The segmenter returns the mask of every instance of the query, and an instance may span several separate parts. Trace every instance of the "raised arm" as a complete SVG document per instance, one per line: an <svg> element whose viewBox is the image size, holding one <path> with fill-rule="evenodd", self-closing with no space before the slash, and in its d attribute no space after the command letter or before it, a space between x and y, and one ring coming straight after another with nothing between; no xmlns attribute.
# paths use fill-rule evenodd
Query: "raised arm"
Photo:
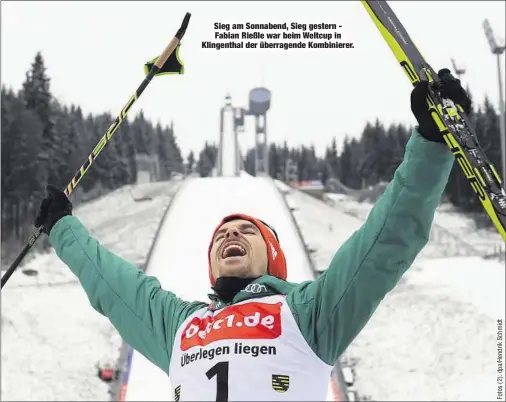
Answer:
<svg viewBox="0 0 506 402"><path fill-rule="evenodd" d="M108 250L92 237L78 219L68 213L62 213L63 207L68 201L64 194L54 189L49 191L53 212L48 214L46 209L45 214L50 234L50 242L59 257L78 278L93 308L108 318L126 342L160 368L168 372L173 340L180 323L193 311L205 304L184 302L172 293L164 290L156 278L146 275L138 268ZM44 216L43 206L39 216ZM41 224L41 218L37 223Z"/></svg>
<svg viewBox="0 0 506 402"><path fill-rule="evenodd" d="M328 268L319 278L296 287L288 296L288 302L306 339L317 355L329 364L334 364L340 356L366 324L383 298L398 282L428 241L435 211L440 201L453 165L454 158L446 145L441 143L442 139L436 127L430 125L431 118L419 114L428 113L424 103L426 91L422 84L413 91L412 108L421 126L414 129L406 148L403 162L397 169L392 180L370 213L365 223L339 248Z"/></svg>

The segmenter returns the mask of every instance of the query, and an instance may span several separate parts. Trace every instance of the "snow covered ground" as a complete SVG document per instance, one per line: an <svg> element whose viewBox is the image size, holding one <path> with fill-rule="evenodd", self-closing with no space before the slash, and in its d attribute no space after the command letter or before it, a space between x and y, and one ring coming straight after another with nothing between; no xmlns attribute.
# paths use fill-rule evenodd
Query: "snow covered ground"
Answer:
<svg viewBox="0 0 506 402"><path fill-rule="evenodd" d="M500 250L504 250L504 242L498 233L493 229L487 229L477 228L472 219L462 214L455 211L455 208L448 204L441 204L436 212L431 235L431 242L422 253L423 256L431 258L438 257L448 257L457 255L470 256L495 254ZM356 202L351 196L340 194L335 194L327 193L325 196L329 203L338 209L346 213L360 218L365 220L374 204L368 202Z"/></svg>
<svg viewBox="0 0 506 402"><path fill-rule="evenodd" d="M485 259L478 257L455 257L441 258L442 248L452 247L453 252L462 246L455 237L447 236L446 243L437 243L438 238L433 235L427 247L398 285L384 300L368 324L346 351L344 359L355 365L357 380L355 385L361 395L365 395L375 400L485 401L496 400L497 350L496 336L497 330L496 320L505 318L505 269L503 261ZM368 214L371 205L355 203L347 196L337 196L336 206L325 205L307 195L278 184L281 189L288 190L287 197L304 236L314 251L312 257L322 270L327 266L337 248ZM443 205L436 218L436 224L448 230L457 230L470 224L469 220L447 211ZM478 250L484 241L477 236L470 236L466 241ZM502 240L491 233L486 237L492 244L501 244Z"/></svg>
<svg viewBox="0 0 506 402"><path fill-rule="evenodd" d="M104 401L109 399L108 386L97 378L95 366L98 361L115 363L122 341L108 320L93 310L75 278L52 251L39 256L19 269L30 268L39 271L38 276L28 277L17 271L2 290L1 333L1 400L18 401L70 401ZM156 183L122 188L104 197L77 208L75 213L102 243L123 257L137 264L143 263L162 215L178 185L177 183ZM140 202L133 201L143 197L153 197Z"/></svg>
<svg viewBox="0 0 506 402"><path fill-rule="evenodd" d="M425 253L419 257L400 283L384 300L369 323L344 354L345 358L355 364L359 394L378 400L496 400L496 319L504 316L504 263L477 257L464 258L453 252L463 246L451 236L446 236L447 243L442 246L433 237ZM108 322L91 308L84 293L63 264L51 252L36 258L24 268L36 268L40 275L30 278L19 272L15 273L2 292L1 400L108 400L108 387L97 378L95 368L97 361L115 361L121 341ZM123 257L139 264L143 263L162 215L179 183L151 183L122 189L77 209L75 213L101 242ZM348 198L339 206L328 205L297 191L290 191L286 196L317 267L324 269L341 243L360 226L368 212L367 205L356 203ZM251 209L244 212L260 213L279 230L282 244L295 235L282 228L284 217L275 212ZM466 220L442 209L435 222L448 231L458 230ZM207 219L204 210L197 210L207 231L219 215L229 212L230 204L225 204ZM193 290L182 287L174 290L182 296L200 296L205 289L196 283ZM183 269L169 271L173 278L159 279L179 282L186 277ZM484 236L471 236L465 241L478 249ZM255 199L248 192L234 195L248 201L254 206ZM149 194L153 199L134 203L132 195L137 199ZM296 270L291 269L292 280L298 280ZM490 243L498 244L492 233ZM221 199L225 200L228 194L222 192ZM177 214L169 219L179 219Z"/></svg>

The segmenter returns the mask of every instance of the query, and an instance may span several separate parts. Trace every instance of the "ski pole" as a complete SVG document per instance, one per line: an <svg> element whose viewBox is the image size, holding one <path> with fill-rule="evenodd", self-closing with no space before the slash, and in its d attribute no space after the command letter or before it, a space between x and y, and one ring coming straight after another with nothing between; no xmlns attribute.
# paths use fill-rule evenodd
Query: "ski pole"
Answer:
<svg viewBox="0 0 506 402"><path fill-rule="evenodd" d="M156 74L163 66L169 57L177 47L185 34L191 15L190 13L186 13L180 28L153 65L148 73L140 85L103 136L102 137L81 167L76 173L64 191L67 197L74 191L78 184L87 172L94 161L108 143L115 132L121 123L126 117L129 110L135 102L140 96ZM2 277L1 280L1 287L2 289L30 249L37 240L42 232L42 227L38 227L32 235L17 257Z"/></svg>

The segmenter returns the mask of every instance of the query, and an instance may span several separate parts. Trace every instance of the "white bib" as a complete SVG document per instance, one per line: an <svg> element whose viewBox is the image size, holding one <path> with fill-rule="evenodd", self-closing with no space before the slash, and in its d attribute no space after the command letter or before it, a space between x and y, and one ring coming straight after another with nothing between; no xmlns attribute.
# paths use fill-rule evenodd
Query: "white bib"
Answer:
<svg viewBox="0 0 506 402"><path fill-rule="evenodd" d="M241 302L213 312L205 308L197 311L185 320L176 334L172 354L169 373L174 392L175 401L321 401L326 399L332 367L321 360L311 349L303 337L287 304L284 296L276 295Z"/></svg>

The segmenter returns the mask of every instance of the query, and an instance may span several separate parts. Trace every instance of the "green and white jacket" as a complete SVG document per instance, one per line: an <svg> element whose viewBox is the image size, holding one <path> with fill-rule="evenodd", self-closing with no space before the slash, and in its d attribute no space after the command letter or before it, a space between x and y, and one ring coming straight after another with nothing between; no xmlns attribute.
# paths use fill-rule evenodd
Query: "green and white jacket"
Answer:
<svg viewBox="0 0 506 402"><path fill-rule="evenodd" d="M383 298L396 284L428 241L435 210L439 203L453 164L453 158L446 145L425 141L415 129L406 148L404 159L387 188L370 213L365 223L338 249L327 270L317 279L300 283L290 283L268 275L262 276L242 291L228 304L214 297L211 303L183 301L171 292L161 288L159 281L108 250L92 237L76 217L68 215L57 222L50 234L50 242L61 259L79 279L94 309L108 318L126 342L169 375L177 399L194 401L235 400L277 401L286 400L325 400L330 372L339 357L366 324Z"/></svg>

